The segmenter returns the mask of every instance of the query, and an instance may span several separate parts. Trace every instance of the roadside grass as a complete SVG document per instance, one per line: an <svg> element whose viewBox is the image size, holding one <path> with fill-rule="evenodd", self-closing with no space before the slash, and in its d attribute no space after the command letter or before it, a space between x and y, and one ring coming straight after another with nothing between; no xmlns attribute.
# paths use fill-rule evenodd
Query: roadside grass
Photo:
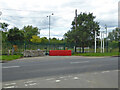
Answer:
<svg viewBox="0 0 120 90"><path fill-rule="evenodd" d="M76 53L72 55L75 56L99 56L97 57L102 56L119 56L119 53L117 52L113 52L109 53Z"/></svg>
<svg viewBox="0 0 120 90"><path fill-rule="evenodd" d="M22 57L24 56L22 55L8 55L10 56L6 55L1 55L0 57L0 61L1 60L5 61L3 60L9 61L21 58Z"/></svg>

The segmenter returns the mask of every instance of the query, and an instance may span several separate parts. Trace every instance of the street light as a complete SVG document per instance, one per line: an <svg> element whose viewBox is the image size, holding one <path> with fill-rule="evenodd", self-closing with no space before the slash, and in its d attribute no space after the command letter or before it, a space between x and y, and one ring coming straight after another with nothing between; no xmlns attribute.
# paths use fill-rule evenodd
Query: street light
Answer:
<svg viewBox="0 0 120 90"><path fill-rule="evenodd" d="M50 21L51 15L54 15L53 12L52 14L46 17L50 18L49 19L49 51L50 49Z"/></svg>
<svg viewBox="0 0 120 90"><path fill-rule="evenodd" d="M108 46L107 35L107 25L105 23L106 35L106 50L108 53Z"/></svg>

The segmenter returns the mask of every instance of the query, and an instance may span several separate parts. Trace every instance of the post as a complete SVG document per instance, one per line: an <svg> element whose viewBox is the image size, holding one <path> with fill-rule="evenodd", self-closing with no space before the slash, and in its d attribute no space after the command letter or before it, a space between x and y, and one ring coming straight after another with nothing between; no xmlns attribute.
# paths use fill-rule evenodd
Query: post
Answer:
<svg viewBox="0 0 120 90"><path fill-rule="evenodd" d="M77 8L75 11L75 31L77 28Z"/></svg>
<svg viewBox="0 0 120 90"><path fill-rule="evenodd" d="M103 54L104 52L104 31L103 33Z"/></svg>
<svg viewBox="0 0 120 90"><path fill-rule="evenodd" d="M106 33L106 52L108 52L108 46L107 35L107 25L105 25Z"/></svg>
<svg viewBox="0 0 120 90"><path fill-rule="evenodd" d="M51 15L54 15L52 12L52 14L46 17L50 18L49 19L49 51L50 49L50 21L51 17L50 19Z"/></svg>
<svg viewBox="0 0 120 90"><path fill-rule="evenodd" d="M49 51L50 49L50 14L49 16Z"/></svg>
<svg viewBox="0 0 120 90"><path fill-rule="evenodd" d="M95 31L95 54L96 52L96 29Z"/></svg>
<svg viewBox="0 0 120 90"><path fill-rule="evenodd" d="M101 54L102 52L102 31L101 33Z"/></svg>

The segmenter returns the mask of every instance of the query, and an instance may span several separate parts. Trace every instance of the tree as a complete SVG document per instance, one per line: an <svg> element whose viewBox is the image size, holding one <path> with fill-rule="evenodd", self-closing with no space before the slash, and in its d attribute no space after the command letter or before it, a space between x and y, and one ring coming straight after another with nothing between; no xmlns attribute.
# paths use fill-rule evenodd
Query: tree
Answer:
<svg viewBox="0 0 120 90"><path fill-rule="evenodd" d="M115 29L111 32L109 32L108 39L111 41L116 41L120 40L120 36L119 38L120 34L120 32L118 28Z"/></svg>
<svg viewBox="0 0 120 90"><path fill-rule="evenodd" d="M16 42L20 41L24 41L24 36L23 32L16 27L13 28L9 30L7 38L8 38L8 41L14 42L18 41Z"/></svg>
<svg viewBox="0 0 120 90"><path fill-rule="evenodd" d="M33 35L35 35L39 34L38 29L37 27L33 27L31 24L31 26L27 25L29 26L24 26L22 30L23 30L25 39L25 41L30 42L30 38L31 39Z"/></svg>
<svg viewBox="0 0 120 90"><path fill-rule="evenodd" d="M47 38L46 37L42 37L41 39L41 43L44 44L48 44L49 42Z"/></svg>
<svg viewBox="0 0 120 90"><path fill-rule="evenodd" d="M50 39L50 43L53 44L62 44L63 42L63 41L58 39L54 37L55 38Z"/></svg>
<svg viewBox="0 0 120 90"><path fill-rule="evenodd" d="M41 43L41 40L39 36L33 35L31 40L30 41L34 43Z"/></svg>
<svg viewBox="0 0 120 90"><path fill-rule="evenodd" d="M0 23L0 27L3 31L7 32L7 27L10 25L4 22L2 23Z"/></svg>
<svg viewBox="0 0 120 90"><path fill-rule="evenodd" d="M3 42L7 41L7 38L8 32L5 32L1 31L2 37L2 42Z"/></svg>
<svg viewBox="0 0 120 90"><path fill-rule="evenodd" d="M99 28L100 30L99 26L99 23L93 20L97 17L93 16L93 13L88 13L90 14L84 13L80 13L77 18L77 23L75 26L75 18L72 22L72 26L71 30L69 30L66 34L65 32L64 36L68 43L69 42L70 44L74 44L76 48L76 46L81 46L83 50L82 50L84 54L84 47L87 46L88 46L92 43L90 42L94 42L95 35L95 31L97 32L97 36L99 36ZM76 30L75 28L76 25ZM76 50L75 51L76 53Z"/></svg>
<svg viewBox="0 0 120 90"><path fill-rule="evenodd" d="M3 30L1 31L2 37L2 42L5 42L7 39L8 32L7 31L7 27L10 25L4 22L2 23L0 23L0 28Z"/></svg>

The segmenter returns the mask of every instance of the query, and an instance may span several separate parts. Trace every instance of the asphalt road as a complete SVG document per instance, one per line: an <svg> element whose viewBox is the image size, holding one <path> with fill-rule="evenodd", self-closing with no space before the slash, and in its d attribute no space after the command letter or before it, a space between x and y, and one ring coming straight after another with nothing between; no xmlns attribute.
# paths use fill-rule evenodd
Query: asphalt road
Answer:
<svg viewBox="0 0 120 90"><path fill-rule="evenodd" d="M87 87L92 87L92 88L96 87L100 88L98 87L118 87L118 57L88 57L74 56L68 57L70 56L59 57L61 56L56 57L58 56L51 57L53 56L46 56L48 57L43 57L27 58L15 60L7 63L3 63L2 66L3 87L8 87L10 86L15 88L14 84L18 83L19 85L18 84L17 88L19 87L28 88L28 86L35 88L46 87L51 87L53 88L58 87L56 88L63 87L82 87L80 88ZM25 83L24 86L22 85L23 81ZM56 85L57 82L60 85ZM62 83L59 83L61 81L62 79ZM11 83L10 85L7 83ZM41 83L40 85L37 83ZM78 79L82 78L81 79L81 80ZM51 83L48 82L52 81L51 82ZM86 83L85 81L86 79ZM104 85L103 83L104 81Z"/></svg>

